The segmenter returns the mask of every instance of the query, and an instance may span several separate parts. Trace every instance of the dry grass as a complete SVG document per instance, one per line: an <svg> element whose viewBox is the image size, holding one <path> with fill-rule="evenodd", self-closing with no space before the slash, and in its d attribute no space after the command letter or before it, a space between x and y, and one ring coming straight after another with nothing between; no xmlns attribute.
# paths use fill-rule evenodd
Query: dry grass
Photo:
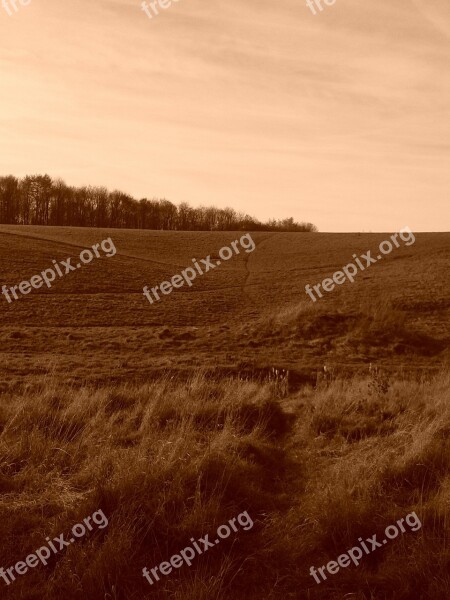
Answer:
<svg viewBox="0 0 450 600"><path fill-rule="evenodd" d="M450 415L449 394L450 374L447 370L431 380L418 383L405 380L391 380L387 390L379 388L376 377L335 382L316 391L305 392L301 397L307 417L300 420L285 452L289 454L303 450L299 457L302 467L302 493L296 506L292 506L288 514L276 518L276 535L270 540L276 545L268 552L276 558L286 575L286 595L296 585L303 590L308 589L308 598L339 600L343 598L412 600L448 597L450 556ZM357 540L378 533L378 540L386 527L415 510L424 525L418 533L407 533L366 557L358 568L350 567L317 586L308 573L310 566L320 567L357 544Z"/></svg>
<svg viewBox="0 0 450 600"><path fill-rule="evenodd" d="M450 585L450 482L449 323L448 278L444 277L450 258L449 234L418 234L415 246L402 248L314 304L305 295L304 284L319 282L349 262L351 255L373 249L387 234L255 234L256 252L234 258L187 288L150 307L141 294L143 284L157 285L197 258L212 254L235 238L232 234L101 230L2 226L0 234L0 269L8 286L19 282L111 235L119 252L114 258L96 261L61 280L51 290L39 289L14 304L0 303L2 359L0 381L0 566L10 567L46 543L101 508L108 517L109 527L94 531L7 587L0 579L2 598L9 600L137 600L155 598L175 600L448 600ZM252 530L239 532L150 588L141 571L156 565L245 510L256 523ZM318 586L309 574L309 566L319 567L414 510L424 525L417 533L406 533ZM295 384L278 394L277 385L224 378L225 373L265 373L270 366L289 369ZM306 385L325 364L330 368L315 389Z"/></svg>
<svg viewBox="0 0 450 600"><path fill-rule="evenodd" d="M287 306L275 312L268 311L251 327L251 336L255 344L263 345L265 340L269 339L278 347L289 344L294 354L305 346L320 352L323 362L344 366L350 357L359 362L358 357L365 356L366 364L371 361L384 363L393 362L399 368L405 363L424 361L425 357L437 358L437 365L443 351L448 347L448 340L441 336L435 338L424 332L419 323L412 323L405 311L398 308L390 298L376 298L363 297L352 307L330 307L327 303L304 301Z"/></svg>
<svg viewBox="0 0 450 600"><path fill-rule="evenodd" d="M45 536L57 536L100 508L110 520L107 529L93 532L53 558L47 567L40 566L23 575L9 587L2 583L2 597L36 599L107 599L170 598L179 600L241 598L390 598L408 600L444 598L449 586L450 545L450 442L449 373L443 373L431 381L392 380L386 390L371 379L338 380L314 390L307 388L280 404L271 397L271 386L228 380L212 383L200 373L186 383L168 377L137 387L69 389L53 379L17 397L3 396L0 415L1 480L0 565L11 566L45 543ZM140 574L143 566L153 567L188 545L190 538L203 536L246 509L256 523L254 529L236 535L151 588ZM308 574L310 565L321 566L354 546L358 537L377 533L415 509L424 526L419 532L405 534L366 558L358 568L350 567L318 586Z"/></svg>
<svg viewBox="0 0 450 600"><path fill-rule="evenodd" d="M1 545L0 564L9 566L22 559L44 543L44 538L70 530L71 526L101 508L110 520L109 528L84 538L53 559L47 568L35 568L3 591L9 598L79 598L81 593L92 599L105 597L124 598L143 597L149 587L141 575L142 566L155 566L189 544L190 537L200 537L246 509L257 521L265 510L276 508L278 501L276 489L283 467L283 453L274 447L284 428L284 418L280 407L270 399L266 390L250 383L211 384L199 374L186 384L165 379L137 388L65 390L50 380L44 390L27 393L18 398L3 398L1 419ZM223 568L227 561L231 564L253 550L250 537L241 532L234 541L236 548L224 541L219 551L210 552L205 561L199 559L195 569L180 571L180 577L161 583L156 593L164 596L164 589L186 590L186 597L196 597L208 574L222 573L222 581L233 571Z"/></svg>

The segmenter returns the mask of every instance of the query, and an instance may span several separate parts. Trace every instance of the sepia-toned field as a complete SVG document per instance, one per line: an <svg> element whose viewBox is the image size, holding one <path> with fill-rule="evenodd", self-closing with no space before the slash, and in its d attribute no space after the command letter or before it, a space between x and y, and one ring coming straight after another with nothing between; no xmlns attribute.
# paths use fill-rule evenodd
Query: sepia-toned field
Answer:
<svg viewBox="0 0 450 600"><path fill-rule="evenodd" d="M98 259L56 281L49 291L45 286L9 304L2 295L0 301L2 367L0 385L9 386L27 376L56 372L64 375L65 381L102 381L139 379L154 371L200 367L235 369L240 363L262 367L274 366L313 374L326 363L340 365L354 371L374 362L393 368L436 368L449 362L448 345L450 333L450 234L417 234L415 244L395 249L379 263L356 275L354 284L347 282L313 303L304 291L305 285L318 283L353 260L351 255L374 251L389 234L317 234L253 233L256 251L241 254L195 280L192 287L185 286L151 305L142 294L143 285L155 286L192 264L191 259L212 255L244 233L165 232L46 227L23 227L2 225L0 229L0 271L3 285L15 285L52 266L52 259L63 260L110 236L118 251L114 257Z"/></svg>
<svg viewBox="0 0 450 600"><path fill-rule="evenodd" d="M179 600L283 599L320 600L447 600L450 592L450 326L450 234L417 234L414 245L399 248L314 304L305 293L305 284L316 284L368 250L374 251L389 234L314 234L252 233L257 249L239 255L152 305L142 296L143 285L156 286L192 264L191 259L213 255L244 233L202 233L1 226L0 231L0 285L14 286L82 250L111 236L118 254L98 259L10 304L0 296L0 567L11 567L54 538L100 508L108 518L108 527L92 532L8 584L0 578L0 597L10 600L135 600L155 598ZM255 525L239 531L150 587L142 574L202 537L246 510ZM381 541L385 529L414 512L422 527L405 532L318 584L310 574L376 533Z"/></svg>

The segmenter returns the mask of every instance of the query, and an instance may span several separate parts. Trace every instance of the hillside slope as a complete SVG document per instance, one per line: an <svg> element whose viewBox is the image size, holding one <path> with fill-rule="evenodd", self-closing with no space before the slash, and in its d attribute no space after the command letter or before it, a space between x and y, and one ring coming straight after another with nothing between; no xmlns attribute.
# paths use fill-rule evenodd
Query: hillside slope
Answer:
<svg viewBox="0 0 450 600"><path fill-rule="evenodd" d="M305 292L305 285L318 283L370 249L375 256L379 242L389 238L389 234L317 234L253 233L256 250L248 253L244 251L194 281L192 287L184 286L151 305L142 294L143 285L154 287L192 264L192 258L215 257L220 248L239 238L243 233L156 232L152 231L6 226L0 226L0 269L2 285L14 286L52 266L52 259L59 261L78 256L81 250L110 237L117 250L116 256L99 258L57 280L50 289L42 287L9 304L3 295L0 299L0 331L3 384L31 373L39 375L51 371L67 373L74 379L128 378L155 369L188 369L194 366L234 368L241 364L313 370L328 364L359 368L372 362L398 366L428 368L448 363L450 293L448 276L450 263L450 234L417 234L415 244L400 247L355 277L354 283L347 282L313 303Z"/></svg>

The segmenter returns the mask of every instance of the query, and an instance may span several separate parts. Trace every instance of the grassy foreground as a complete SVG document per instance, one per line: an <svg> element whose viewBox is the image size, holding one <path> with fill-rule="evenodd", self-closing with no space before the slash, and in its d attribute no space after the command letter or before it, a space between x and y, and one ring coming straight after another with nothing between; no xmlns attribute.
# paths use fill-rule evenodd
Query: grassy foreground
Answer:
<svg viewBox="0 0 450 600"><path fill-rule="evenodd" d="M108 528L91 532L51 558L47 566L37 566L8 586L0 579L2 599L48 600L169 598L179 600L288 598L436 600L447 598L450 587L450 373L442 372L429 381L386 380L378 377L339 380L280 399L275 385L227 380L212 382L199 373L187 383L168 377L144 385L115 388L66 388L55 379L25 389L18 395L3 394L0 409L0 566L10 567L46 543L44 538L57 536L101 508L109 520ZM360 566L345 569L318 585L309 574L310 566L320 567L357 544L358 537L368 538L415 510L423 526L418 532L408 532L363 559ZM190 544L188 540L208 534L246 510L256 525L249 531L240 531L195 560L191 567L182 566L153 587L142 577L142 567L152 568Z"/></svg>

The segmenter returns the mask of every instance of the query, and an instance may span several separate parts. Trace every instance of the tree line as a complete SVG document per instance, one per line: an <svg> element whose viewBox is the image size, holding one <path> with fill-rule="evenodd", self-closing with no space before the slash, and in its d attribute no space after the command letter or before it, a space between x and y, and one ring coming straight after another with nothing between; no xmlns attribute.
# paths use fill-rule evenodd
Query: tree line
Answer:
<svg viewBox="0 0 450 600"><path fill-rule="evenodd" d="M305 232L318 231L312 223L296 223L292 217L278 220L273 219L266 222L262 222L253 217L230 208L201 207L195 208L184 202L177 206L165 199L135 199L129 195L117 190L110 192L104 187L87 186L79 187L68 186L62 179L54 179L47 175L29 175L19 179L11 175L0 177L0 223L8 224L68 226L165 230L212 231L248 230L255 231L288 231Z"/></svg>

